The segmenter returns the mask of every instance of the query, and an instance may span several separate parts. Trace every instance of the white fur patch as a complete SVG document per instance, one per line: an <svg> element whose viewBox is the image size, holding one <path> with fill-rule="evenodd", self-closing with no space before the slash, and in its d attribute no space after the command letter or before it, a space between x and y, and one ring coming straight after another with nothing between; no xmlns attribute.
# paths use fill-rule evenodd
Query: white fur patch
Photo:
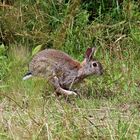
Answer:
<svg viewBox="0 0 140 140"><path fill-rule="evenodd" d="M22 80L26 80L32 77L32 75L28 75L24 76Z"/></svg>

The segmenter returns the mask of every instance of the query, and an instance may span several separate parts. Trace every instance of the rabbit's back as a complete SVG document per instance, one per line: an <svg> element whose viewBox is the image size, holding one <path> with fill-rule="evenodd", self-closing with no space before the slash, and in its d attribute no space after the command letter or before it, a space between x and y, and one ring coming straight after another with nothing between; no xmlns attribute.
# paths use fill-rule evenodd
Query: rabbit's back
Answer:
<svg viewBox="0 0 140 140"><path fill-rule="evenodd" d="M32 75L39 76L47 76L53 72L60 74L61 73L68 73L66 72L74 70L79 69L80 65L81 64L77 61L73 60L70 56L63 52L57 50L51 49L46 49L40 52L36 55L33 58L29 65L29 70L34 74Z"/></svg>

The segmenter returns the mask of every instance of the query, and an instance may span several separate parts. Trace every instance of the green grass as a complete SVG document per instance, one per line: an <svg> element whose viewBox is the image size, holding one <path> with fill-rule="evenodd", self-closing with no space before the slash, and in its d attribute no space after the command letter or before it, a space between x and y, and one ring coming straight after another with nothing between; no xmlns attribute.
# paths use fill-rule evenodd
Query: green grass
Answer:
<svg viewBox="0 0 140 140"><path fill-rule="evenodd" d="M107 5L105 0L100 3L86 2L75 1L71 2L51 0L47 2L35 1L25 1L15 2L11 5L1 6L0 13L0 43L5 45L0 45L0 139L5 140L47 140L74 140L81 139L88 140L99 139L104 140L108 139L115 140L140 140L140 119L139 115L140 109L140 58L140 30L139 26L140 22L139 1L123 1L121 4L114 0L112 5ZM79 97L70 97L67 101L63 96L59 98L55 96L53 88L49 85L47 80L36 78L31 79L26 81L22 81L22 77L28 71L28 64L32 57L32 54L36 52L35 48L42 44L42 49L47 48L56 48L64 51L76 59L82 61L86 48L95 44L97 48L96 58L103 64L104 69L104 73L101 77L95 76L90 77L74 87L80 95ZM91 6L97 11L91 15ZM93 17L89 19L92 15Z"/></svg>

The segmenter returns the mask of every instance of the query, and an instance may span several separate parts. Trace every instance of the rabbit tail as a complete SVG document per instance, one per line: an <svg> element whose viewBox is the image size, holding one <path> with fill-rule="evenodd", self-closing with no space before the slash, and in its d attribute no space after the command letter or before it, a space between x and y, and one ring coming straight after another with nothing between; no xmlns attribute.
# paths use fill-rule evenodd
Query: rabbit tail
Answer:
<svg viewBox="0 0 140 140"><path fill-rule="evenodd" d="M26 80L32 77L32 73L30 72L29 72L25 74L22 80Z"/></svg>

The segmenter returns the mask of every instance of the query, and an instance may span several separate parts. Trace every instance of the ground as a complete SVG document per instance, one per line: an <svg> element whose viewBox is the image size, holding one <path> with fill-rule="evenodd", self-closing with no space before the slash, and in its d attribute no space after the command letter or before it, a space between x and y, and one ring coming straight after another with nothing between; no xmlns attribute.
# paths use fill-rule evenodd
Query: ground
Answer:
<svg viewBox="0 0 140 140"><path fill-rule="evenodd" d="M97 139L106 140L111 139L128 140L132 140L140 139L140 69L140 25L140 20L139 1L115 1L110 5L106 5L104 0L98 3L79 1L62 1L52 0L48 2L33 1L25 1L9 3L3 2L0 3L0 31L0 114L0 139L5 140L32 140L53 140L74 140L81 139L88 140ZM32 78L26 81L22 81L22 77L28 70L28 64L33 56L41 49L48 48L52 48L61 50L67 53L71 56L79 61L83 60L85 49L94 45L97 48L96 57L102 64L104 69L104 74L100 76L91 76L72 88L78 92L79 96L71 96L68 98L55 96L53 88L48 83L48 79ZM97 11L91 11L91 5Z"/></svg>

